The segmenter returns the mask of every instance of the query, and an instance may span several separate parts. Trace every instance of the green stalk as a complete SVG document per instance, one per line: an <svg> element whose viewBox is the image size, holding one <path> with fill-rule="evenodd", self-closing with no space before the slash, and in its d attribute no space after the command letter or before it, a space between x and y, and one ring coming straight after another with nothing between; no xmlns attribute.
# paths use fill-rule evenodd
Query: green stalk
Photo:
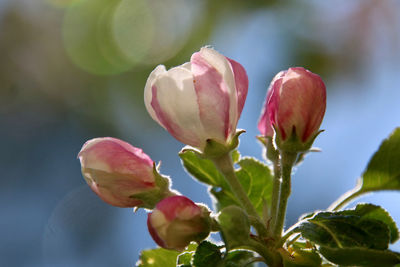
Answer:
<svg viewBox="0 0 400 267"><path fill-rule="evenodd" d="M361 194L366 193L361 191L361 186L358 186L353 189L343 194L342 196L329 206L328 210L331 211L336 211L340 209L356 198L360 196Z"/></svg>
<svg viewBox="0 0 400 267"><path fill-rule="evenodd" d="M279 165L279 161L275 161L273 164L274 175L274 179L272 195L271 200L271 209L270 216L271 214L271 219L269 227L269 231L270 235L273 235L273 230L275 226L278 214L279 198L280 193L281 177L281 169Z"/></svg>
<svg viewBox="0 0 400 267"><path fill-rule="evenodd" d="M283 266L281 260L279 253L270 251L266 246L260 243L255 240L250 240L248 244L244 245L242 248L248 249L252 250L256 252L261 256L263 257L268 266L273 267L279 267Z"/></svg>
<svg viewBox="0 0 400 267"><path fill-rule="evenodd" d="M256 218L253 221L254 226L260 236L266 236L266 228L252 203L251 202L239 181L236 176L233 164L230 153L226 153L220 157L213 159L214 163L224 176L230 187L232 191L235 195L239 202L245 210L250 217Z"/></svg>
<svg viewBox="0 0 400 267"><path fill-rule="evenodd" d="M273 236L277 241L281 238L285 220L287 204L291 191L291 176L292 168L295 162L297 157L297 153L293 153L281 151L281 175L282 179L281 184L281 188L278 202L279 206L277 213L276 220L273 226Z"/></svg>

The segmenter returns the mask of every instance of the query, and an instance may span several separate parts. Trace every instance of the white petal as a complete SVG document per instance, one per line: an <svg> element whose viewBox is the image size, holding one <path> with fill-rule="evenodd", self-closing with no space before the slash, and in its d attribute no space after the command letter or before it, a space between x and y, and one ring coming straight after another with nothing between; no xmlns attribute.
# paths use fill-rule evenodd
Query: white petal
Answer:
<svg viewBox="0 0 400 267"><path fill-rule="evenodd" d="M155 83L157 90L157 99L163 112L167 113L169 118L173 118L173 122L178 125L184 131L187 138L190 139L199 139L203 134L203 127L201 123L197 101L197 96L194 87L193 80L193 76L190 70L190 63L185 64L171 69L165 73L160 75Z"/></svg>
<svg viewBox="0 0 400 267"><path fill-rule="evenodd" d="M144 95L144 100L146 108L152 118L160 124L161 124L158 119L151 105L152 97L152 87L159 76L160 75L167 72L165 66L163 65L158 65L150 74L148 78L145 86Z"/></svg>

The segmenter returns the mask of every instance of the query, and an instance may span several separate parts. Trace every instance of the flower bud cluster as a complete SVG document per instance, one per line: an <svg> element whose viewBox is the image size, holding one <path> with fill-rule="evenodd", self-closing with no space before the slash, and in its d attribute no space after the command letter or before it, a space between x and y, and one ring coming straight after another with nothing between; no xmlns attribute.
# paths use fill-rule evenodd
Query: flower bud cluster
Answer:
<svg viewBox="0 0 400 267"><path fill-rule="evenodd" d="M162 247L169 249L182 250L192 241L200 241L207 237L210 231L210 213L206 207L196 204L184 196L177 196L169 188L169 179L158 174L150 157L141 150L119 139L107 137L92 139L85 143L78 156L81 163L83 177L91 188L102 200L111 205L119 207L142 207L154 210L148 216L148 225L149 231L154 240Z"/></svg>
<svg viewBox="0 0 400 267"><path fill-rule="evenodd" d="M150 116L178 140L199 150L204 157L215 158L226 155L238 146L238 137L242 131L235 130L245 102L248 89L248 79L244 68L237 62L220 54L211 48L205 47L192 55L190 62L168 70L162 65L156 67L147 80L144 95L145 104ZM92 139L84 144L78 156L81 164L83 177L94 192L106 203L119 207L145 208L150 210L147 223L150 234L158 245L166 249L182 250L192 241L201 241L209 235L212 222L208 208L170 190L170 180L159 173L152 159L140 149L118 139L108 137ZM272 81L268 91L263 112L257 126L264 140L273 138L278 150L288 150L299 152L308 150L319 131L326 105L326 95L325 86L320 77L302 68L296 67L278 73ZM231 246L240 246L241 238L235 238L235 227L237 220L244 212L233 207L222 212L219 220L225 222L226 226L223 230L226 239L230 240ZM250 229L246 218L243 222L245 230L241 236L248 237ZM240 215L235 217L230 214L234 211Z"/></svg>

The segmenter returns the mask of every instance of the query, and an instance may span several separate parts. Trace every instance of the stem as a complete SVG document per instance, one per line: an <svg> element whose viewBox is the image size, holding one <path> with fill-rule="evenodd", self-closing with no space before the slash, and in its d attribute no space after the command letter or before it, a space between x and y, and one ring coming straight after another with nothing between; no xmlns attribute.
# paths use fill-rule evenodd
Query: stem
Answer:
<svg viewBox="0 0 400 267"><path fill-rule="evenodd" d="M300 221L294 225L284 233L280 240L276 243L275 247L278 248L283 246L283 245L289 237L296 233L297 227L301 223L304 221Z"/></svg>
<svg viewBox="0 0 400 267"><path fill-rule="evenodd" d="M236 176L231 157L230 153L226 153L220 157L213 159L214 163L217 167L222 173L225 177L232 191L235 195L249 216L256 218L253 221L253 225L257 231L261 236L266 236L266 228L262 222L256 210L247 195L239 181Z"/></svg>
<svg viewBox="0 0 400 267"><path fill-rule="evenodd" d="M331 211L336 211L340 209L359 196L365 192L362 192L361 190L361 186L359 185L357 186L351 190L343 194L342 196L329 206L328 210Z"/></svg>
<svg viewBox="0 0 400 267"><path fill-rule="evenodd" d="M279 165L279 161L275 161L273 164L274 174L274 179L272 195L271 200L271 214L270 212L271 218L271 223L269 229L270 234L273 234L273 230L275 226L278 214L279 197L281 181L281 169Z"/></svg>
<svg viewBox="0 0 400 267"><path fill-rule="evenodd" d="M281 237L283 229L286 212L287 204L291 191L291 173L293 165L297 157L297 153L293 153L281 151L281 175L282 179L281 184L281 189L279 197L279 208L278 208L276 220L273 226L273 236L277 241Z"/></svg>
<svg viewBox="0 0 400 267"><path fill-rule="evenodd" d="M301 237L301 234L298 234L286 243L286 246L289 247L297 240Z"/></svg>
<svg viewBox="0 0 400 267"><path fill-rule="evenodd" d="M268 266L273 267L278 267L282 266L281 259L278 253L275 252L275 253L271 251L262 244L254 240L250 240L248 244L244 245L242 248L248 249L252 250L256 252L261 256L263 257Z"/></svg>

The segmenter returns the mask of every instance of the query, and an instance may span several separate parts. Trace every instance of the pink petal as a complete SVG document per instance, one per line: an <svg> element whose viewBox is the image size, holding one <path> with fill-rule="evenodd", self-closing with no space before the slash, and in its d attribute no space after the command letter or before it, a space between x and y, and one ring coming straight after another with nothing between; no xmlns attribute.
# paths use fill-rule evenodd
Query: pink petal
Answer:
<svg viewBox="0 0 400 267"><path fill-rule="evenodd" d="M86 168L94 168L99 169L99 166L108 168L101 170L105 171L119 171L117 172L132 174L146 169L146 171L153 169L153 162L150 157L146 154L141 149L134 147L128 143L116 138L108 137L97 138L87 141L83 146L78 156L80 158L82 166ZM144 166L148 166L145 169Z"/></svg>
<svg viewBox="0 0 400 267"><path fill-rule="evenodd" d="M267 106L268 100L271 96L272 91L270 89L267 94L261 115L261 116L258 123L258 128L262 136L269 137L273 137L274 133L270 119Z"/></svg>
<svg viewBox="0 0 400 267"><path fill-rule="evenodd" d="M156 209L162 212L167 220L170 221L180 217L180 213L185 212L185 213L189 211L190 213L193 217L200 214L201 210L193 201L188 198L184 196L171 196L161 201L156 205Z"/></svg>
<svg viewBox="0 0 400 267"><path fill-rule="evenodd" d="M155 242L161 247L166 248L167 244L160 238L155 228L152 226L151 221L151 213L148 214L147 223L148 229L150 234Z"/></svg>
<svg viewBox="0 0 400 267"><path fill-rule="evenodd" d="M280 95L280 90L282 83L282 78L275 79L275 77L270 88L271 94L268 100L267 108L271 124L272 125L279 128L279 130L284 141L285 137L286 139L286 134L284 130L281 126L282 125L278 124L280 117L279 117Z"/></svg>
<svg viewBox="0 0 400 267"><path fill-rule="evenodd" d="M198 103L200 114L200 118L204 127L204 132L208 134L209 138L213 138L225 142L229 134L230 110L230 102L229 89L221 74L202 57L200 51L192 55L191 59L192 67L192 71L194 78L194 84L198 99Z"/></svg>
<svg viewBox="0 0 400 267"><path fill-rule="evenodd" d="M237 91L238 111L238 118L239 118L243 109L245 102L247 96L249 83L248 78L248 77L244 68L241 64L229 58L226 59L230 62L234 74L236 90Z"/></svg>

